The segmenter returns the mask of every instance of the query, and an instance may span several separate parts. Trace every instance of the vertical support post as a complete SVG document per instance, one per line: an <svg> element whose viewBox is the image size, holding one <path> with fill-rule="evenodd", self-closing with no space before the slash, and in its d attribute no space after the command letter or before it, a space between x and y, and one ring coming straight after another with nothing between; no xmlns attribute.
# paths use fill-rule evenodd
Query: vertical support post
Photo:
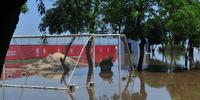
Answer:
<svg viewBox="0 0 200 100"><path fill-rule="evenodd" d="M2 74L3 81L3 85L6 77L5 70L5 63L3 66L3 76Z"/></svg>
<svg viewBox="0 0 200 100"><path fill-rule="evenodd" d="M3 69L3 74L2 72L3 76L2 74L3 79L3 83L4 85L5 75L5 64L4 62ZM3 99L4 100L6 100L5 95L5 89L6 88L2 87L3 91L3 97L2 95Z"/></svg>
<svg viewBox="0 0 200 100"><path fill-rule="evenodd" d="M120 100L122 100L121 97L121 37L119 33L118 38L118 63L119 77L119 96Z"/></svg>

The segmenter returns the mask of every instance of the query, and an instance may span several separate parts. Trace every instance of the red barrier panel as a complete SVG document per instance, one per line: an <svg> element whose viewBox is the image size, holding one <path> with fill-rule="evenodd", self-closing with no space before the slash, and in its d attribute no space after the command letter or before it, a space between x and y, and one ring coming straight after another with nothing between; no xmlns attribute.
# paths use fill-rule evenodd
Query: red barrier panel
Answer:
<svg viewBox="0 0 200 100"><path fill-rule="evenodd" d="M64 45L10 45L6 58L6 60L15 60L30 59L41 58L45 58L50 54L52 54L56 52L59 52L64 54L66 49ZM103 59L109 56L112 56L114 62L116 59L116 47L115 45L111 45L107 46L108 45L102 46L97 46L99 45L95 46L96 63L98 63ZM74 45L70 47L68 54L65 55L72 57L76 57L80 56L81 50L83 47L83 45ZM80 62L88 63L87 62L85 48L84 51L82 55L81 54L81 58ZM92 57L93 50L91 46L91 51L90 53Z"/></svg>
<svg viewBox="0 0 200 100"><path fill-rule="evenodd" d="M11 61L18 60L25 60L39 58L45 58L50 54L54 54L55 52L59 52L64 54L66 49L64 45L10 45L6 58L6 60L13 60ZM105 46L96 45L95 48L95 56L96 60L95 63L97 64L104 59L110 56L113 57L113 63L116 59L117 51L116 45L103 45ZM7 70L6 69L5 75L5 79L16 78L18 78L24 75L29 75L29 73L24 70L23 71L23 66L29 64L28 62L17 62L15 63L6 63L5 66ZM81 49L83 48L83 45L75 45L71 46L67 55L68 56L72 57L74 59L79 57L77 56L80 56ZM81 63L87 63L86 54L85 48L82 56L81 54L80 64ZM93 57L93 49L91 46L91 52L90 52L92 59ZM13 69L11 68L17 68L17 70L10 70L8 69ZM4 79L1 76L0 80Z"/></svg>

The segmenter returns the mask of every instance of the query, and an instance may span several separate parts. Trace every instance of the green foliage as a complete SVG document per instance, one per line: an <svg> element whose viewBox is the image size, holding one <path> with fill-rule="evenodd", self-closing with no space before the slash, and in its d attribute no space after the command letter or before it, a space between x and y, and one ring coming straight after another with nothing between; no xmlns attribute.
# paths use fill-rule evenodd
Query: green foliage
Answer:
<svg viewBox="0 0 200 100"><path fill-rule="evenodd" d="M23 13L27 13L29 9L28 8L27 4L23 4L21 8L21 12Z"/></svg>
<svg viewBox="0 0 200 100"><path fill-rule="evenodd" d="M104 8L103 12L104 16L103 21L108 24L111 24L112 29L114 33L121 33L122 26L124 25L125 17L126 16L124 16L126 12L124 11L126 11L125 6L127 6L123 4L125 4L124 0L108 0L105 4L103 10Z"/></svg>
<svg viewBox="0 0 200 100"><path fill-rule="evenodd" d="M36 0L36 2L39 2L37 6L38 7L38 11L41 15L45 14L46 10L45 12L45 6L43 1L45 0Z"/></svg>
<svg viewBox="0 0 200 100"><path fill-rule="evenodd" d="M45 15L43 18L39 28L42 32L48 30L52 34L58 34L69 31L70 33L74 34L86 32L92 33L96 33L97 31L101 31L108 30L113 33L120 33L126 34L128 38L135 39L148 38L151 44L157 44L165 42L172 42L178 44L190 38L192 39L195 47L200 44L199 40L200 32L200 4L198 0L57 0L54 4L54 8L47 10ZM40 3L40 5L44 5L43 4L42 0L38 0ZM45 7L41 6L41 11Z"/></svg>
<svg viewBox="0 0 200 100"><path fill-rule="evenodd" d="M169 20L167 24L168 27L173 31L179 33L186 33L191 34L199 31L199 22L198 22L200 18L199 13L199 9L198 9L192 5L186 4L184 4L186 5L179 9L176 9L178 10L170 15Z"/></svg>
<svg viewBox="0 0 200 100"><path fill-rule="evenodd" d="M40 31L46 31L47 28L51 35L52 34L60 34L60 33L69 31L72 34L76 34L84 32L88 32L93 33L97 30L100 18L99 17L100 13L101 1L99 0L59 0L54 3L54 8L47 10L46 15L43 17L42 22L39 27L40 29Z"/></svg>
<svg viewBox="0 0 200 100"><path fill-rule="evenodd" d="M137 39L143 37L147 37L149 29L144 27L146 26L145 24L150 17L154 16L154 15L156 12L154 7L156 4L157 3L153 1L155 0L108 0L106 4L104 10L104 14L105 16L104 21L107 23L109 23L114 31L114 32L118 33L122 33L127 35L127 37L133 39Z"/></svg>
<svg viewBox="0 0 200 100"><path fill-rule="evenodd" d="M150 45L159 44L163 42L163 41L167 41L166 36L166 28L165 30L163 19L162 20L159 16L155 16L154 18L148 20L145 24L145 31L147 32L145 32L147 35L148 40Z"/></svg>
<svg viewBox="0 0 200 100"><path fill-rule="evenodd" d="M166 20L165 26L168 30L172 37L175 42L175 43L179 43L180 41L184 41L187 39L191 39L193 43L197 46L197 44L199 44L198 40L200 40L199 36L200 30L200 11L199 13L200 8L200 4L198 0L177 0L171 1L161 0L160 4L163 8L163 12L165 12L166 16L165 18Z"/></svg>

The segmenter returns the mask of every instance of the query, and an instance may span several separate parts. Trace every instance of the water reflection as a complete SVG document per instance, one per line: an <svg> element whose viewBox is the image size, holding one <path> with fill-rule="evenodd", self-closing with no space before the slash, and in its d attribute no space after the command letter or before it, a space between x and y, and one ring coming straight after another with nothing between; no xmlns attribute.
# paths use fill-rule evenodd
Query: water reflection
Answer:
<svg viewBox="0 0 200 100"><path fill-rule="evenodd" d="M191 66L188 66L187 62L191 63L186 59L187 55L186 56L185 51L181 50L165 50L165 52L164 52L157 50L156 50L154 55L146 55L146 59L148 59L147 66L145 70L155 72L169 72L167 73L174 72L180 72L184 71L182 72L189 70Z"/></svg>
<svg viewBox="0 0 200 100"><path fill-rule="evenodd" d="M18 97L22 100L30 100L43 99L53 100L57 99L62 100L118 100L121 98L121 100L199 100L200 96L199 94L200 90L200 70L198 70L200 62L198 57L194 56L194 67L189 70L187 68L185 65L185 57L184 53L180 53L177 57L174 52L174 57L170 57L169 55L163 54L156 51L155 52L154 56L146 55L147 59L147 65L146 69L142 72L134 72L136 73L134 77L132 73L126 73L125 69L126 68L122 69L122 74L128 75L120 81L118 74L118 70L116 62L112 62L112 57L108 57L104 59L99 63L99 67L96 68L98 71L95 76L95 83L94 87L82 87L73 92L65 91L36 90L32 89L27 89L5 88L0 88L1 97L5 96L3 100L14 100L13 96L14 97ZM59 86L63 86L59 80L62 76L63 73L60 66L54 66L54 71L48 68L41 70L26 72L24 68L18 68L18 72L17 72L17 68L8 70L8 68L6 72L8 74L12 72L19 73L20 76L26 75L29 76L28 79L27 84L36 85L41 85ZM74 74L74 82L81 83L81 82L85 84L85 80L90 80L94 77L88 76L93 74L88 74L88 66L79 66L77 69L77 73ZM28 78L22 78L17 77L16 79L8 80L4 81L7 83L22 83L22 79L23 80ZM17 76L13 74L12 77ZM41 75L43 77L37 77ZM23 91L21 93L18 91ZM118 90L121 89L121 91Z"/></svg>
<svg viewBox="0 0 200 100"><path fill-rule="evenodd" d="M195 69L199 67L198 63L200 60L200 58L198 56L199 53L197 49L194 49L194 55L192 55L192 56L188 54L187 50L183 49L184 50L176 49L178 50L174 49L176 50L166 50L165 53L159 51L155 52L157 53L155 57L157 61L158 60L161 61L162 65L164 63L166 63L173 67L182 67L183 70L191 70ZM162 58L157 56L161 55L163 56ZM150 60L152 59L151 57Z"/></svg>
<svg viewBox="0 0 200 100"><path fill-rule="evenodd" d="M87 91L89 98L89 100L95 100L95 88L94 87L92 88L87 87Z"/></svg>
<svg viewBox="0 0 200 100"><path fill-rule="evenodd" d="M99 63L100 70L101 70L99 74L100 77L105 80L109 82L110 84L112 82L112 78L113 74L112 69L113 66L112 57L108 57L104 59Z"/></svg>
<svg viewBox="0 0 200 100"><path fill-rule="evenodd" d="M177 73L155 72L148 72L146 71L142 72L138 72L134 78L130 73L127 77L122 83L121 86L122 90L119 94L115 92L107 95L106 91L111 92L115 91L115 89L111 90L103 89L102 88L107 86L106 84L100 83L100 85L99 86L97 82L93 88L86 87L88 88L78 90L74 92L69 92L65 91L65 96L61 96L56 98L62 99L67 96L69 100L78 100L82 99L89 100L119 100L120 94L122 99L123 100L162 100L198 100L200 97L199 93L200 91L200 70L195 70L197 71L188 71L180 73L181 72ZM23 98L20 100L27 100L25 99L34 100L29 98L28 97L27 93L31 93L36 90L32 90L24 89L23 92ZM111 85L116 88L120 88L115 78L113 78ZM21 90L4 88L7 92L11 90L12 91L16 91L14 92L9 92L9 93L17 95L17 91ZM41 80L35 79L34 79L30 77L30 79L35 80L42 82ZM50 79L47 81L43 83L51 83ZM58 91L54 91L54 95L57 94ZM7 99L3 99L6 100L10 100L8 99L10 98L6 96ZM44 96L49 97L48 93ZM12 80L16 82L18 80ZM22 94L18 94L18 96L22 95ZM84 95L86 97L80 97ZM36 97L33 99L37 99L37 95ZM45 91L43 90L38 90L41 91ZM52 100L54 99L50 99L48 100ZM59 84L54 84L57 85ZM84 94L87 93L86 95Z"/></svg>
<svg viewBox="0 0 200 100"><path fill-rule="evenodd" d="M173 53L172 51L167 52L167 51L164 53L156 51L154 55L146 55L147 62L146 67L143 73L144 81L146 85L145 84L145 89L147 92L147 99L153 100L150 97L153 92L150 88L153 89L160 89L158 90L160 91L156 93L162 93L160 90L162 90L163 91L163 95L166 100L198 100L200 97L200 95L197 93L200 92L200 81L198 77L200 76L199 64L200 60L198 56L199 53L195 50L194 51L194 56L191 58L188 57L188 54L185 53L185 51L180 51L182 50L176 51L174 49ZM138 73L138 77L140 77L140 82L142 82L142 78L141 78Z"/></svg>
<svg viewBox="0 0 200 100"><path fill-rule="evenodd" d="M145 88L144 77L142 73L138 73L137 77L139 78L140 82L140 88L139 92L136 92L132 90L131 91L129 87L132 82L135 83L135 78L132 78L131 72L128 77L127 83L126 83L125 87L122 92L122 99L125 100L133 100L131 99L140 100L146 100L147 94L145 90ZM138 85L139 87L139 84L135 84L133 85Z"/></svg>
<svg viewBox="0 0 200 100"><path fill-rule="evenodd" d="M160 61L161 60L155 59L149 59L149 60L146 70L145 68L146 71L155 72L169 72L167 73L174 72L182 72L188 70L182 65L174 63L173 65L169 63Z"/></svg>
<svg viewBox="0 0 200 100"><path fill-rule="evenodd" d="M144 76L144 80L146 84L150 86L152 88L160 88L160 89L164 87L166 88L168 93L170 94L170 98L173 100L198 100L200 97L200 95L198 94L200 90L200 81L199 77L200 75L199 73L200 71L194 71L196 72L191 71L190 72L180 73L169 73L171 74L165 73L159 73L147 72L143 72ZM164 96L166 96L169 94L165 93ZM151 92L153 91L148 91Z"/></svg>
<svg viewBox="0 0 200 100"><path fill-rule="evenodd" d="M70 100L76 100L73 94L73 92L70 92L66 91L66 95L69 95Z"/></svg>

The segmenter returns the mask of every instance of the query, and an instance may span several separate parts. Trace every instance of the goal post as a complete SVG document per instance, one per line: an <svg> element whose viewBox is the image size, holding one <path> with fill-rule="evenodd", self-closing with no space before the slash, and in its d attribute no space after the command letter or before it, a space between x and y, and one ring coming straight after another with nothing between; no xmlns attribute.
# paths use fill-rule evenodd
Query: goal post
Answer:
<svg viewBox="0 0 200 100"><path fill-rule="evenodd" d="M118 79L120 84L122 78L127 76L133 69L134 71L133 63L133 59L130 52L127 39L125 35L121 34L75 34L71 35L47 36L16 36L12 38L9 50L6 57L5 68L4 80L17 79L26 76L30 79L31 78L35 78L35 76L39 76L44 78L33 84L44 88L44 86L54 87L61 86L59 87L67 86L67 89L70 84L74 84L79 87L92 86L100 81L104 80L110 82L114 79ZM23 84L16 84L12 86L21 87L18 85L25 85ZM53 85L46 84L46 82L55 82L51 84ZM25 84L34 87L32 84ZM6 85L1 86L8 86L9 81ZM57 80L55 81L51 80Z"/></svg>

